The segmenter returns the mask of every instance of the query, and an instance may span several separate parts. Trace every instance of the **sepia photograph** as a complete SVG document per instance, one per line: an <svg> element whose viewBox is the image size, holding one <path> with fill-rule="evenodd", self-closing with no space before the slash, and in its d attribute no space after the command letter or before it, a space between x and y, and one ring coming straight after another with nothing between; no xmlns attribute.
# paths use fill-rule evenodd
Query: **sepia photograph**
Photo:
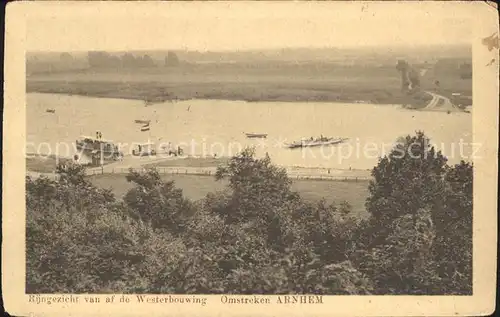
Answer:
<svg viewBox="0 0 500 317"><path fill-rule="evenodd" d="M252 306L257 313L280 305L292 312L332 312L331 298L341 295L368 303L370 296L384 295L386 305L399 303L398 295L443 296L484 300L481 305L466 308L480 316L494 306L494 283L482 284L477 274L482 270L488 280L495 280L496 167L498 100L493 99L498 90L498 28L487 4L443 3L265 3L135 3L59 3L13 6L25 20L24 56L12 57L24 72L16 74L19 105L5 105L23 126L15 126L15 119L5 121L11 135L5 166L16 166L16 200L8 212L15 213L22 229L18 264L23 266L21 301L29 304L34 314L49 307L67 314L79 305L127 304L164 307L189 306L200 314L203 307L229 309ZM486 262L478 262L476 247L491 244ZM398 315L428 315L430 311L398 311ZM497 79L487 85L477 82L486 76ZM443 315L463 314L444 307ZM486 223L478 237L476 221ZM478 23L477 13L489 17Z"/></svg>

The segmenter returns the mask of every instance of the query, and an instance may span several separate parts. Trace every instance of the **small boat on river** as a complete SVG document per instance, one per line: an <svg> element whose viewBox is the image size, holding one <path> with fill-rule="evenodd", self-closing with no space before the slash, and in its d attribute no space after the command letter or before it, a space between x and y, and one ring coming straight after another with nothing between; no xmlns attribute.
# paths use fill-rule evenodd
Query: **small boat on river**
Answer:
<svg viewBox="0 0 500 317"><path fill-rule="evenodd" d="M313 139L313 138L309 139L305 139L288 144L287 143L287 147L291 149L296 148L309 147L313 147L329 145L334 145L339 144L344 142L349 139L347 138L333 138L320 137L320 138Z"/></svg>
<svg viewBox="0 0 500 317"><path fill-rule="evenodd" d="M135 120L135 123L140 124L149 124L151 120L143 120L137 119L139 120Z"/></svg>
<svg viewBox="0 0 500 317"><path fill-rule="evenodd" d="M249 138L267 138L267 134L250 133L245 133L246 137Z"/></svg>

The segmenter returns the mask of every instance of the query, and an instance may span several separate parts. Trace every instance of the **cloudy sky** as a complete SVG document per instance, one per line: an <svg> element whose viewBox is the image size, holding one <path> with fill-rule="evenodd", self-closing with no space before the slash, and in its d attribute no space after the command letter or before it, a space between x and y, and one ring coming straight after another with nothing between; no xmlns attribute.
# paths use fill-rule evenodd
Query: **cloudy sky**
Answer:
<svg viewBox="0 0 500 317"><path fill-rule="evenodd" d="M461 5L457 3L404 3L392 2L388 3L304 2L276 2L272 3L244 2L195 3L191 2L173 3L118 3L105 2L100 4L59 4L31 10L27 20L27 50L60 51L146 49L161 49L220 50L265 49L289 47L339 47L436 44L470 44L472 31L470 21L473 17L474 5Z"/></svg>

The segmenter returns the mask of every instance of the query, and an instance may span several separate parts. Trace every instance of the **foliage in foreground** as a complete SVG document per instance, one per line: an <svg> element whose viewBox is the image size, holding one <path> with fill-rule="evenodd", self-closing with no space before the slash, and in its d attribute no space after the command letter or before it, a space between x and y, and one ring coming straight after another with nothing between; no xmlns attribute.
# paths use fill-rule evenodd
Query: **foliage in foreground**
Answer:
<svg viewBox="0 0 500 317"><path fill-rule="evenodd" d="M245 150L217 171L216 178L230 181L226 190L210 194L198 203L186 199L173 182L163 182L154 168L142 174L131 171L126 180L135 184L122 201L116 200L110 191L96 188L87 181L81 168L74 166L59 169L60 180L27 179L27 293L119 292L124 293L206 293L273 294L302 293L327 294L471 294L472 208L472 166L465 162L453 167L447 166L445 158L430 147L422 132L413 137L408 137L374 168L367 209L371 216L367 221L350 215L349 204L328 205L323 201L315 203L306 202L290 188L291 183L284 170L273 165L268 157L257 159L251 150ZM423 145L413 157L396 155L402 150L416 149L412 142Z"/></svg>

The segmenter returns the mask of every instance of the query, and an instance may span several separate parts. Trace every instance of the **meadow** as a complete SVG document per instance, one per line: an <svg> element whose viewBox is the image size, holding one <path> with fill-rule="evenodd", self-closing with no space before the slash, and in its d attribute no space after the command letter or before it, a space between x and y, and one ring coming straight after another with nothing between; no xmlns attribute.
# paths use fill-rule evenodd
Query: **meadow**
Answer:
<svg viewBox="0 0 500 317"><path fill-rule="evenodd" d="M66 163L71 162L71 159L59 158L53 155L45 156L37 155L33 155L26 158L26 170L41 173L54 173L56 169L58 163Z"/></svg>
<svg viewBox="0 0 500 317"><path fill-rule="evenodd" d="M341 203L345 201L351 205L353 213L362 216L366 215L364 203L368 194L368 181L338 181L316 180L293 180L291 188L296 191L306 200L312 202L318 202L323 199L328 203ZM226 189L228 185L226 180L217 181L213 176L191 175L162 175L161 178L163 182L174 181L176 187L182 189L183 194L188 198L192 200L200 200L206 197L207 194ZM89 181L98 188L110 189L117 198L122 198L128 191L134 187L134 184L127 181L125 175L111 174L96 175L89 176Z"/></svg>
<svg viewBox="0 0 500 317"><path fill-rule="evenodd" d="M58 93L99 97L148 100L154 102L173 100L208 99L240 100L249 101L333 101L354 103L361 102L380 104L401 104L408 103L408 98L401 93L400 75L391 63L375 65L359 64L349 65L321 62L296 63L276 63L202 64L182 64L176 67L116 68L90 68L78 70L30 74L27 78L26 92ZM460 79L457 62L427 71L422 79L422 89L435 91L447 97L452 97L453 92L468 96L472 95L472 79ZM439 88L434 84L439 81Z"/></svg>
<svg viewBox="0 0 500 317"><path fill-rule="evenodd" d="M366 215L364 205L368 192L368 181L363 180L355 181L309 180L301 180L293 179L292 184L292 190L297 191L306 200L312 202L318 202L324 199L328 203L341 203L345 201L351 205L353 212L362 216ZM195 201L205 198L207 194L226 189L228 185L225 180L217 181L213 175L165 174L161 176L163 182L174 181L176 187L182 189L184 195L188 198ZM133 188L134 184L127 181L125 174L99 174L88 176L88 180L97 188L108 189L120 200L128 191ZM145 167L196 167L202 168L228 164L229 158L185 158L187 159L171 160L145 165ZM26 170L41 173L54 173L58 162L63 163L68 163L72 160L61 158L57 161L55 156L38 156L26 158Z"/></svg>

